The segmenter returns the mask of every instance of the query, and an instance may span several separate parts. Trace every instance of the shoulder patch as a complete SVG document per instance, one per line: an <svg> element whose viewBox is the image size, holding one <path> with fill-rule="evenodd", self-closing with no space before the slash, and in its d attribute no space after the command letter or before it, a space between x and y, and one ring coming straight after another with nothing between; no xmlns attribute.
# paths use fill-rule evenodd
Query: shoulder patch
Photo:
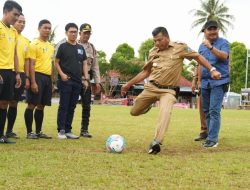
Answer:
<svg viewBox="0 0 250 190"><path fill-rule="evenodd" d="M179 44L183 44L184 46L185 43L181 41L176 41L175 43Z"/></svg>

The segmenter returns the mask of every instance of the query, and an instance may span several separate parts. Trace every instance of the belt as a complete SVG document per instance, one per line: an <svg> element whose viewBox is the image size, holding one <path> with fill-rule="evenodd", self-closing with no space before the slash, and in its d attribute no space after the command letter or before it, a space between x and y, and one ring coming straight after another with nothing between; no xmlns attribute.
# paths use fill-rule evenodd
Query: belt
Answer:
<svg viewBox="0 0 250 190"><path fill-rule="evenodd" d="M160 89L170 89L175 90L180 87L176 86L174 86L162 85L157 82L153 80L150 80L152 81L148 81L155 86Z"/></svg>

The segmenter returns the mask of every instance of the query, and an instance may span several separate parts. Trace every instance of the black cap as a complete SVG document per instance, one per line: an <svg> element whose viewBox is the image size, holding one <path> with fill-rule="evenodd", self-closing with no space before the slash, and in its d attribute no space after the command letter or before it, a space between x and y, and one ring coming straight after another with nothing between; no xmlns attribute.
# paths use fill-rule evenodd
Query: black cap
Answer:
<svg viewBox="0 0 250 190"><path fill-rule="evenodd" d="M216 21L212 20L208 21L207 21L202 28L201 32L204 32L204 30L210 28L210 27L214 27L218 28L218 23Z"/></svg>
<svg viewBox="0 0 250 190"><path fill-rule="evenodd" d="M90 24L85 23L80 26L80 31L83 32L92 32L92 28Z"/></svg>

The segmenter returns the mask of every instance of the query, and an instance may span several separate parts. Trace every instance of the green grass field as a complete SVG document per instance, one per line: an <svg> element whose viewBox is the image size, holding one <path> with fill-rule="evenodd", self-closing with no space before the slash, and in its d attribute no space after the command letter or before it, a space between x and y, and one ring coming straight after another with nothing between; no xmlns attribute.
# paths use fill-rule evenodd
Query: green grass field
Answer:
<svg viewBox="0 0 250 190"><path fill-rule="evenodd" d="M24 190L37 189L150 189L183 189L187 190L210 189L223 190L250 189L250 111L234 110L222 110L222 124L218 149L206 150L201 147L200 142L194 142L193 138L199 133L199 119L197 110L174 109L169 129L166 134L161 153L157 155L147 155L147 148L153 138L158 111L155 107L146 115L135 117L129 115L130 107L116 106L93 106L90 130L94 137L90 139L68 140L58 140L56 129L57 105L45 108L45 116L43 128L43 132L53 135L53 140L40 139L36 140L25 140L26 131L23 116L25 104L20 104L15 130L21 137L15 145L0 145L0 189L20 189ZM128 146L122 154L107 153L105 147L106 138L112 134L119 134L125 137ZM79 134L81 118L81 108L78 104L75 115L73 126L73 132Z"/></svg>

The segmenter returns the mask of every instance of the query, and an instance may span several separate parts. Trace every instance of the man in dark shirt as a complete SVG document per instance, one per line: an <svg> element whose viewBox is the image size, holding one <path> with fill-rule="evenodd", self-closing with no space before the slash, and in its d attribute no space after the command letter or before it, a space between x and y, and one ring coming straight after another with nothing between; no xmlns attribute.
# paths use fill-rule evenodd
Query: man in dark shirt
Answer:
<svg viewBox="0 0 250 190"><path fill-rule="evenodd" d="M83 47L79 45L76 41L78 32L78 26L73 23L68 23L65 27L66 34L67 38L67 41L61 44L58 49L56 56L55 62L55 66L58 72L58 79L57 84L60 94L60 99L57 118L58 134L58 139L67 139L65 138L76 139L80 137L75 135L71 132L72 126L72 122L77 101L80 94L82 87L82 83L86 89L88 85L88 81L87 58ZM84 80L82 82L82 76L84 76Z"/></svg>

